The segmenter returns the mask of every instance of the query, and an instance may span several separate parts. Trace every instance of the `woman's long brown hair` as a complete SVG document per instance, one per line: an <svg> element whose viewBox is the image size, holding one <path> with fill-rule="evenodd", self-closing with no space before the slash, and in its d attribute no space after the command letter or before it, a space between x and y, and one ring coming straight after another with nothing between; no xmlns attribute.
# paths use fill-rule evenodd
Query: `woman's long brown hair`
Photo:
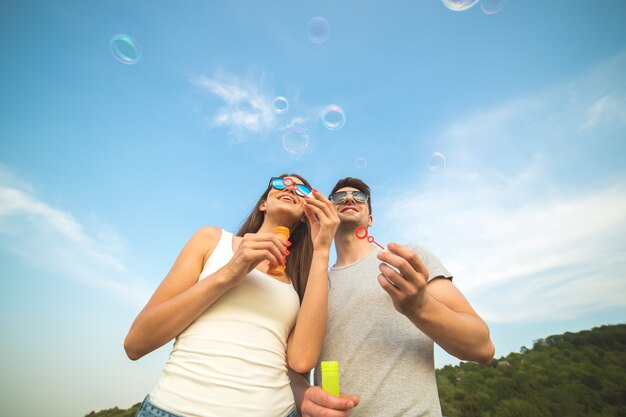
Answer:
<svg viewBox="0 0 626 417"><path fill-rule="evenodd" d="M293 244L289 247L290 253L286 266L286 274L291 280L301 302L305 291L312 259L313 249L310 226L308 220L304 219L296 224L290 231L290 236L289 241ZM262 202L266 200L271 189L271 185L269 185L257 202L255 206L236 234L236 236L243 236L247 233L256 233L260 228L264 220L265 215L259 208ZM283 174L279 177L284 178L288 176L298 178L307 186L312 189L311 185L308 181L298 174Z"/></svg>

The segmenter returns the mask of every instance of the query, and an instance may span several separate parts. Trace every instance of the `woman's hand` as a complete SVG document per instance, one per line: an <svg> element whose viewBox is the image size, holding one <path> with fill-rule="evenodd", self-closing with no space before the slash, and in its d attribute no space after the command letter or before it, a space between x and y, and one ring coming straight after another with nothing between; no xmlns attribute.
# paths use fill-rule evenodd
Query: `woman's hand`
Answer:
<svg viewBox="0 0 626 417"><path fill-rule="evenodd" d="M314 250L325 249L329 249L332 243L336 231L339 225L339 219L331 202L322 194L315 190L312 191L315 198L305 198L304 212L311 226L311 234Z"/></svg>
<svg viewBox="0 0 626 417"><path fill-rule="evenodd" d="M234 286L241 284L248 273L249 273L261 263L266 260L273 264L285 264L285 257L289 254L288 247L292 244L284 239L272 233L265 232L263 233L248 233L243 236L239 245L235 251L231 259L225 266L225 270L229 272L227 276L228 283Z"/></svg>

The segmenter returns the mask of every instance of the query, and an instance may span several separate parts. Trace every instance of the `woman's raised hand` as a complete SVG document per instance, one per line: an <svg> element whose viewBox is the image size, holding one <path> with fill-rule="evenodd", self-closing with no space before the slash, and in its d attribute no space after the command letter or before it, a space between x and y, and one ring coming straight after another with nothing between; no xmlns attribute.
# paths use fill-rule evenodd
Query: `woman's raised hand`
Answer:
<svg viewBox="0 0 626 417"><path fill-rule="evenodd" d="M225 267L229 273L230 283L234 285L238 285L243 282L245 276L253 270L260 263L266 260L273 264L285 264L285 256L289 254L288 247L292 244L284 239L270 232L263 232L261 233L248 233L243 236L240 243L229 262Z"/></svg>
<svg viewBox="0 0 626 417"><path fill-rule="evenodd" d="M339 219L333 206L331 201L327 199L324 195L313 189L313 194L316 198L305 198L304 212L311 226L311 234L314 250L323 249L329 249L334 237L336 231L339 225Z"/></svg>

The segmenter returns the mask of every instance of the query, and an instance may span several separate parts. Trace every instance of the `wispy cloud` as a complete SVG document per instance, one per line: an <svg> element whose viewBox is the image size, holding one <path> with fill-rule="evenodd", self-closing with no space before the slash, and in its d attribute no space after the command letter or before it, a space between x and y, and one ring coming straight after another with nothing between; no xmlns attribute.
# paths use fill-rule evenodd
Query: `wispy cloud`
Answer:
<svg viewBox="0 0 626 417"><path fill-rule="evenodd" d="M98 232L88 233L83 225L70 213L54 207L37 197L32 187L5 168L0 168L0 248L24 259L33 265L41 265L43 270L51 272L56 276L63 275L81 284L105 289L127 301L138 304L145 302L149 293L147 285L130 273L119 258L119 254L124 251L123 240L118 236L109 232Z"/></svg>
<svg viewBox="0 0 626 417"><path fill-rule="evenodd" d="M611 94L602 97L591 104L587 112L587 117L585 123L581 126L581 130L589 129L595 127L598 123L605 122L621 121L621 123L626 124L626 102L623 98L620 99Z"/></svg>
<svg viewBox="0 0 626 417"><path fill-rule="evenodd" d="M606 176L602 163L614 167L624 156L607 154L605 161L590 157L596 149L613 146L622 140L626 125L623 110L626 97L623 75L626 64L626 56L621 55L575 81L556 87L552 91L506 102L452 122L437 135L436 150L445 150L448 163L446 170L417 178L419 190L391 190L389 196L381 198L378 223L382 240L419 241L432 249L457 278L457 284L486 318L494 322L526 321L578 317L593 310L626 305L626 193L625 166L610 171L620 175ZM589 164L597 164L597 169L589 169Z"/></svg>
<svg viewBox="0 0 626 417"><path fill-rule="evenodd" d="M273 107L274 96L266 92L262 91L261 87L249 82L235 78L223 79L219 77L213 78L208 78L202 75L194 75L189 77L189 81L195 86L203 91L214 95L223 100L224 104L210 119L215 125L229 128L231 133L239 139L244 138L246 134L266 134L277 127L278 119Z"/></svg>
<svg viewBox="0 0 626 417"><path fill-rule="evenodd" d="M245 79L238 77L220 74L209 78L203 75L194 75L188 76L189 82L203 92L218 98L222 101L222 105L208 115L196 109L210 125L229 129L230 136L236 142L243 142L250 139L275 133L281 136L286 129L295 126L303 127L308 130L315 124L320 122L320 114L325 105L310 106L301 101L299 91L294 92L293 97L286 97L290 107L287 112L277 113L274 107L274 101L278 95L271 88L260 81L253 81L249 78Z"/></svg>

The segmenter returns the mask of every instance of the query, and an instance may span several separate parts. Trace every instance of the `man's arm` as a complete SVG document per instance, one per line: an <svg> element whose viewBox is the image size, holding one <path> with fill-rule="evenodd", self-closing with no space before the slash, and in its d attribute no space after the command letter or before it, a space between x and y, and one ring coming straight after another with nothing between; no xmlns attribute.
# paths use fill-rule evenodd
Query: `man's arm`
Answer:
<svg viewBox="0 0 626 417"><path fill-rule="evenodd" d="M319 386L311 386L307 377L292 370L288 369L291 386L298 412L301 417L318 417L322 416L329 417L347 417L350 410L358 405L359 399L355 396L349 396L342 393L340 398L331 395L325 392Z"/></svg>
<svg viewBox="0 0 626 417"><path fill-rule="evenodd" d="M383 289L389 294L396 310L407 316L412 323L450 354L460 359L487 364L492 360L495 349L490 337L488 327L453 283L447 279L434 279L428 284L429 270L416 253L399 244L392 243L388 245L389 252L380 252L377 258L388 264L381 264L378 280ZM389 266L394 266L400 273Z"/></svg>

